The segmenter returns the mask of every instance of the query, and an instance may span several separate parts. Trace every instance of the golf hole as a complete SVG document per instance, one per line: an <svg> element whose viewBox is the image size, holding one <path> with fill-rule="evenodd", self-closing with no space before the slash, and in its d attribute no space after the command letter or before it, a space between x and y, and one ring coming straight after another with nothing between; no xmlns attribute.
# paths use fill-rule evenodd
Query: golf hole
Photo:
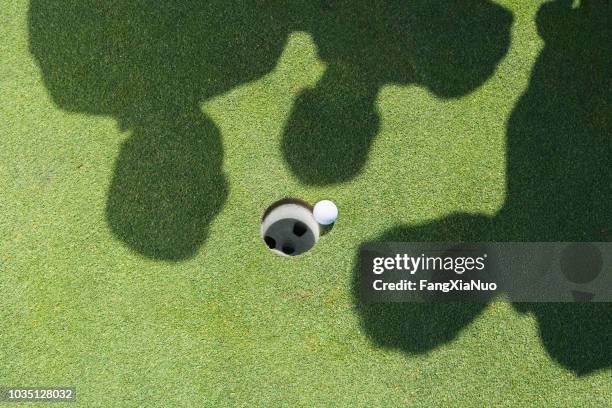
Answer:
<svg viewBox="0 0 612 408"><path fill-rule="evenodd" d="M263 215L261 225L261 235L267 247L276 254L284 256L296 256L306 252L314 247L320 236L321 232L319 224L316 222L312 214L312 207L307 203L301 200L295 199L284 199L276 202L266 209Z"/></svg>

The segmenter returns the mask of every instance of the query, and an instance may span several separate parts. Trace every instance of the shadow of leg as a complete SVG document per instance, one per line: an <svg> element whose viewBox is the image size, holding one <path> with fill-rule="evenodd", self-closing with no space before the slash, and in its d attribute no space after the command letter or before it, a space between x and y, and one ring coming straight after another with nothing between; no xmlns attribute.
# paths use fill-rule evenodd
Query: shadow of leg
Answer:
<svg viewBox="0 0 612 408"><path fill-rule="evenodd" d="M227 196L227 184L222 173L222 148L219 131L212 122L206 120L198 110L177 113L174 117L160 117L141 125L134 126L134 133L123 145L117 161L107 203L107 219L114 234L132 249L150 258L171 261L178 261L193 257L206 238L209 224L221 209Z"/></svg>

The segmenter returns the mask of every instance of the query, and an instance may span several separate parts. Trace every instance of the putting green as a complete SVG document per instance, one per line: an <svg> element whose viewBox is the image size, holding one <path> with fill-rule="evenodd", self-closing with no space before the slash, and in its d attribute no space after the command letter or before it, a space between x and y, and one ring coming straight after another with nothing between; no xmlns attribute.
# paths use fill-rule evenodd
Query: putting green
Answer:
<svg viewBox="0 0 612 408"><path fill-rule="evenodd" d="M501 300L487 305L363 307L353 297L358 247L366 240L612 240L610 217L612 144L610 140L610 7L603 1L585 1L575 10L563 2L488 1L326 2L297 1L290 5L187 1L182 3L4 0L0 9L0 140L0 386L76 386L79 407L139 406L612 406L612 315L610 306L516 305ZM282 197L297 197L312 203L328 197L340 207L338 223L310 251L299 257L273 256L258 234L262 212Z"/></svg>

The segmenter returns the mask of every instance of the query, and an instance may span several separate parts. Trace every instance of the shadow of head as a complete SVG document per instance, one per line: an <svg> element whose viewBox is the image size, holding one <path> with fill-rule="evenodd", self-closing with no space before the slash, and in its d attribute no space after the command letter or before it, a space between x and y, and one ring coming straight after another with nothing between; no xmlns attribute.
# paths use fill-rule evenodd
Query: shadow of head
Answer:
<svg viewBox="0 0 612 408"><path fill-rule="evenodd" d="M578 7L572 7L572 1L557 1L546 3L539 10L536 19L538 31L544 42L544 47L534 67L529 87L518 103L508 123L508 199L500 217L507 230L519 230L519 240L582 241L610 241L612 228L611 208L612 196L612 124L611 120L612 56L612 3L604 0L582 0ZM553 359L578 375L585 375L597 370L612 367L612 305L603 303L583 304L514 304L518 311L531 314L537 319L542 342Z"/></svg>
<svg viewBox="0 0 612 408"><path fill-rule="evenodd" d="M131 136L122 144L109 190L106 210L107 220L112 232L132 249L150 258L171 261L180 261L194 256L207 237L208 226L222 207L228 192L227 184L222 171L222 148L218 131L212 122L205 119L199 111L180 111L173 117L151 119L145 126L133 125Z"/></svg>
<svg viewBox="0 0 612 408"><path fill-rule="evenodd" d="M580 376L589 374L595 371L612 367L612 303L564 303L552 304L515 304L515 308L522 313L530 313L536 318L542 343L553 360Z"/></svg>
<svg viewBox="0 0 612 408"><path fill-rule="evenodd" d="M29 14L30 48L41 69L44 82L53 100L60 108L72 112L111 116L117 120L120 127L130 132L130 137L122 144L109 191L107 219L113 233L135 251L151 258L176 261L192 257L206 238L208 226L225 202L227 187L222 171L223 154L219 130L199 109L201 102L239 84L251 81L270 71L281 52L286 36L286 29L282 19L273 19L267 9L220 1L159 2L155 1L31 0Z"/></svg>
<svg viewBox="0 0 612 408"><path fill-rule="evenodd" d="M369 304L363 302L361 276L360 265L353 272L353 295L363 330L376 345L386 348L397 349L409 354L427 353L452 341L484 311L488 301L473 301L475 295L468 293L457 298L443 294L427 299L427 303L391 303ZM579 376L587 375L595 371L612 367L612 303L516 303L512 304L516 311L532 315L537 322L542 343L552 360ZM463 214L457 214L424 225L396 227L375 240L382 242L420 242L424 241L443 242L468 242L487 241L504 229L503 219ZM511 299L524 296L520 288L529 287L529 276L516 277L516 287L519 292L510 291L505 294ZM438 275L441 271L436 271L432 276L422 275L431 281L448 282L458 277L454 273ZM470 275L469 279L486 280L486 275ZM533 276L534 282L539 280L539 276ZM513 239L502 237L506 242Z"/></svg>
<svg viewBox="0 0 612 408"><path fill-rule="evenodd" d="M322 184L349 180L363 167L371 140L378 130L379 119L373 108L378 89L385 83L414 83L425 86L441 97L461 96L485 81L507 49L510 13L486 0L466 3L457 0L430 2L420 0L406 3L396 1L315 3L302 1L285 8L268 1L255 4L192 1L172 2L70 0L65 2L32 0L29 13L30 48L40 66L44 82L57 106L68 111L111 116L133 134L122 146L110 190L107 214L112 231L132 248L152 258L179 260L193 255L205 237L208 224L223 205L227 193L222 171L222 148L218 129L205 117L197 114L201 101L255 79L272 70L282 50L288 31L299 28L311 32L329 69L316 88L303 94L298 100L286 130L283 146L290 167L305 183Z"/></svg>
<svg viewBox="0 0 612 408"><path fill-rule="evenodd" d="M365 165L370 146L380 127L380 119L375 107L377 94L384 84L413 84L424 87L440 98L458 97L471 92L486 81L508 49L512 14L505 9L487 0L469 1L373 1L333 1L329 7L317 12L315 18L301 23L305 30L312 34L318 47L320 56L328 67L323 77L315 88L304 91L297 100L285 129L282 148L289 167L304 184L321 185L345 182L357 175Z"/></svg>
<svg viewBox="0 0 612 408"><path fill-rule="evenodd" d="M399 350L411 354L427 353L451 341L485 309L486 302L470 303L440 299L424 303L392 303L366 304L361 301L361 277L359 259L353 272L352 291L363 329L371 340L379 346ZM375 240L380 242L465 241L475 241L476 237L486 235L492 221L489 217L458 214L438 221L418 226L398 226L389 230Z"/></svg>
<svg viewBox="0 0 612 408"><path fill-rule="evenodd" d="M453 215L419 226L393 227L376 241L436 241L440 242L525 241L609 241L612 230L610 204L612 200L612 148L610 110L612 28L608 22L612 11L612 3L601 1L583 1L577 9L568 0L543 4L537 15L538 30L544 41L544 47L533 68L529 86L509 118L507 132L507 197L503 208L492 219L484 216ZM612 304L538 304L517 302L512 305L519 312L531 314L537 321L542 342L552 359L579 376L612 367ZM455 338L483 309L483 304L395 304L359 305L355 288L355 296L363 326L369 337L380 346L397 348L408 353L427 352ZM358 287L359 271L354 270L354 288ZM427 334L427 340L417 336L420 331Z"/></svg>

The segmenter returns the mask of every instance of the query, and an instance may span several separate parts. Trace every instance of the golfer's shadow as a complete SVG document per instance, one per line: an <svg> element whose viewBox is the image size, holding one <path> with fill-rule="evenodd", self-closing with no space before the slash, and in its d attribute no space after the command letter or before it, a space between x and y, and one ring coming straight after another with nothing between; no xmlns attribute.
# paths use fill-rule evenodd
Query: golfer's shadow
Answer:
<svg viewBox="0 0 612 408"><path fill-rule="evenodd" d="M361 171L366 162L370 146L380 127L380 119L375 107L376 97L384 84L412 84L424 87L440 98L460 97L474 90L490 77L500 60L507 53L512 15L505 9L487 0L467 1L458 0L446 1L356 1L342 0L333 2L297 24L299 28L311 33L318 47L320 57L327 65L327 70L315 88L304 91L297 99L285 129L282 148L286 159L293 173L305 184L322 185L349 181ZM406 135L406 139L397 143L408 142L410 135Z"/></svg>
<svg viewBox="0 0 612 408"><path fill-rule="evenodd" d="M360 171L380 122L373 106L377 91L385 83L415 83L426 87L440 97L460 96L477 87L490 75L508 47L511 13L487 0L467 1L352 1L330 2L297 1L286 4L188 0L178 2L69 0L61 2L32 0L29 13L30 49L39 64L45 84L56 104L67 111L114 117L128 135L120 150L108 195L107 220L113 233L133 250L153 259L177 261L192 257L206 239L209 224L224 205L229 189L222 171L223 155L220 131L199 109L200 104L209 98L256 79L273 70L290 32L300 30L311 34L328 69L316 88L300 95L284 132L283 151L292 171L305 183L318 184L348 180Z"/></svg>
<svg viewBox="0 0 612 408"><path fill-rule="evenodd" d="M545 45L533 69L529 87L516 106L507 124L507 200L496 216L457 214L423 225L394 227L376 240L385 241L612 241L612 235L612 124L610 120L610 90L612 86L612 32L608 19L612 12L612 4L603 0L582 2L580 8L572 9L571 2L561 1L544 4L537 14L537 25ZM543 304L513 303L517 311L531 314L537 319L543 344L554 360L579 375L612 367L612 304ZM354 270L354 294L365 331L375 343L413 353L427 352L453 339L485 308L486 304L392 304L364 305L359 302L359 270Z"/></svg>
<svg viewBox="0 0 612 408"><path fill-rule="evenodd" d="M260 77L273 69L286 41L288 17L271 21L266 9L221 1L182 1L178 2L69 0L60 2L32 0L29 13L30 48L40 66L45 84L56 104L64 110L113 117L128 134L121 146L109 192L106 216L112 232L132 249L148 257L161 260L178 261L193 257L206 238L209 225L224 205L228 192L227 182L222 170L223 154L220 131L201 111L200 104L207 99Z"/></svg>

